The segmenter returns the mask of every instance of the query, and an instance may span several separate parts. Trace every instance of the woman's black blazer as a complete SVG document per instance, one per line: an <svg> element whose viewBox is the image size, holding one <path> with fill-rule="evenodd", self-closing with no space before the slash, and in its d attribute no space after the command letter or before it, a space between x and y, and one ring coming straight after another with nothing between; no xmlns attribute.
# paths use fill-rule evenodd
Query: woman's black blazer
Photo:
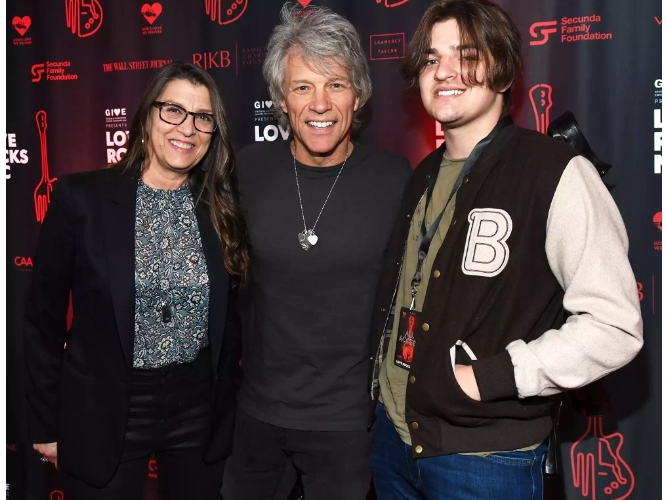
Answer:
<svg viewBox="0 0 667 500"><path fill-rule="evenodd" d="M58 466L94 486L102 486L110 480L120 461L128 415L129 391L133 358L135 295L135 205L137 180L117 167L63 176L57 181L38 239L24 326L27 375L26 379L30 436L33 443L58 442ZM236 291L230 288L231 278L223 264L222 248L210 219L208 207L199 202L196 212L210 283L208 330L213 376L212 425L203 460L212 463L230 455L234 420L236 391L240 382L241 333L236 308ZM73 316L71 330L67 331L66 320L70 290L72 294Z"/></svg>

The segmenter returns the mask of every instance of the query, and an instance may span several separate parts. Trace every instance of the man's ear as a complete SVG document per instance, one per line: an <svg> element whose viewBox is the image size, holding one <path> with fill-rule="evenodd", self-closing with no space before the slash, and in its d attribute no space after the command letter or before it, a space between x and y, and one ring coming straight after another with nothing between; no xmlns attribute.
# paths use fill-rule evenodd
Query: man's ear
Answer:
<svg viewBox="0 0 667 500"><path fill-rule="evenodd" d="M280 106L283 112L287 114L288 111L287 110L286 104L284 99L280 102Z"/></svg>

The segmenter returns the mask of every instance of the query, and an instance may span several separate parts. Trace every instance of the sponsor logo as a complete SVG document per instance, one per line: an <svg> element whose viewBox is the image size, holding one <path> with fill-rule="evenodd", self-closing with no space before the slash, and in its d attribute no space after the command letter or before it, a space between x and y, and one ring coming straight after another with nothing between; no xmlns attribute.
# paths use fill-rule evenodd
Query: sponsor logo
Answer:
<svg viewBox="0 0 667 500"><path fill-rule="evenodd" d="M530 41L530 45L541 45L546 44L549 39L549 36L557 32L557 21L547 21L545 22L538 22L534 23L530 26L529 31L531 37L537 39Z"/></svg>
<svg viewBox="0 0 667 500"><path fill-rule="evenodd" d="M384 0L384 5L387 8L392 8L400 6L405 4L411 0ZM375 0L376 5L377 4L382 4L383 0Z"/></svg>
<svg viewBox="0 0 667 500"><path fill-rule="evenodd" d="M661 231L662 231L662 215L661 211L656 213L653 217L653 222L656 227ZM662 244L661 240L657 240L653 242L654 250L659 251L663 250L662 249Z"/></svg>
<svg viewBox="0 0 667 500"><path fill-rule="evenodd" d="M638 298L640 302L643 301L644 297L643 287L643 283L639 282L636 282L637 286L638 296Z"/></svg>
<svg viewBox="0 0 667 500"><path fill-rule="evenodd" d="M41 177L34 191L33 199L35 208L36 218L38 222L42 223L50 203L50 196L53 189L53 184L58 178L51 178L49 172L47 149L47 138L46 134L47 126L47 115L45 111L41 110L36 113L36 121L40 141L41 163Z"/></svg>
<svg viewBox="0 0 667 500"><path fill-rule="evenodd" d="M106 63L102 63L104 73L105 72L139 70L154 69L161 68L174 61L171 59L154 59L152 60L126 61Z"/></svg>
<svg viewBox="0 0 667 500"><path fill-rule="evenodd" d="M370 60L382 60L399 59L405 57L405 33L392 33L390 34L382 34L370 35Z"/></svg>
<svg viewBox="0 0 667 500"><path fill-rule="evenodd" d="M231 55L230 51L224 50L218 50L220 51L195 53L193 55L193 64L194 64L206 70L223 68L229 68L232 63Z"/></svg>
<svg viewBox="0 0 667 500"><path fill-rule="evenodd" d="M205 11L211 20L218 23L220 25L225 25L230 24L238 20L245 12L247 8L249 0L205 0Z"/></svg>
<svg viewBox="0 0 667 500"><path fill-rule="evenodd" d="M126 145L129 137L129 131L116 130L115 132L106 131L107 161L110 164L118 163L123 158L127 151Z"/></svg>
<svg viewBox="0 0 667 500"><path fill-rule="evenodd" d="M60 490L54 490L50 492L49 500L65 500L65 494Z"/></svg>
<svg viewBox="0 0 667 500"><path fill-rule="evenodd" d="M254 122L261 122L276 121L273 113L273 102L270 100L264 100L260 101L254 101Z"/></svg>
<svg viewBox="0 0 667 500"><path fill-rule="evenodd" d="M280 125L268 125L262 128L259 126L255 126L255 142L260 142L267 141L271 142L277 140L279 136L284 140L288 140L291 131L290 127L284 128Z"/></svg>
<svg viewBox="0 0 667 500"><path fill-rule="evenodd" d="M240 58L241 67L254 66L258 66L263 64L267 53L267 49L266 46L254 46L250 47L242 47L241 50L241 60Z"/></svg>
<svg viewBox="0 0 667 500"><path fill-rule="evenodd" d="M654 83L655 90L654 91L654 105L658 106L654 110L653 116L654 140L654 174L661 174L662 168L662 107L661 109L662 101L662 79L657 79Z"/></svg>
<svg viewBox="0 0 667 500"><path fill-rule="evenodd" d="M148 465L148 477L152 478L156 478L158 477L157 464L156 460L154 459L150 459Z"/></svg>
<svg viewBox="0 0 667 500"><path fill-rule="evenodd" d="M254 102L253 106L254 110L254 122L261 123L273 122L273 124L259 125L254 125L254 138L255 142L260 142L267 141L271 142L279 139L286 140L290 137L291 130L289 126L285 128L276 123L276 119L274 113L274 106L272 100L259 100Z"/></svg>
<svg viewBox="0 0 667 500"><path fill-rule="evenodd" d="M152 4L144 3L141 8L141 13L150 26L146 26L142 27L142 35L147 35L162 34L162 27L158 25L153 25L162 12L162 4L156 2Z"/></svg>
<svg viewBox="0 0 667 500"><path fill-rule="evenodd" d="M603 417L588 417L588 423L586 431L574 442L570 450L570 459L572 470L572 478L574 487L580 491L583 497L595 499L616 500L623 500L630 496L635 486L635 478L633 472L621 455L625 437L619 432L605 434L603 430Z"/></svg>
<svg viewBox="0 0 667 500"><path fill-rule="evenodd" d="M80 38L91 36L98 31L102 24L103 18L103 10L99 0L65 0L65 7L66 23L72 34L76 34Z"/></svg>
<svg viewBox="0 0 667 500"><path fill-rule="evenodd" d="M6 154L6 179L11 179L11 164L26 164L29 162L28 151L25 149L19 149L16 134L12 133L10 134L6 134L7 145Z"/></svg>
<svg viewBox="0 0 667 500"><path fill-rule="evenodd" d="M15 452L17 451L17 445L15 444L11 444L7 443L7 450Z"/></svg>
<svg viewBox="0 0 667 500"><path fill-rule="evenodd" d="M551 39L551 35L559 33L560 43L569 43L582 41L611 40L613 37L612 33L599 31L598 23L602 22L602 16L597 14L573 17L562 17L560 23L555 20L535 22L529 27L529 33L531 37L530 46L544 45Z"/></svg>
<svg viewBox="0 0 667 500"><path fill-rule="evenodd" d="M23 268L20 270L32 270L33 264L31 257L20 256L16 256L15 258L14 256L14 263L16 267L21 268ZM23 269L25 268L30 268L28 269Z"/></svg>
<svg viewBox="0 0 667 500"><path fill-rule="evenodd" d="M105 128L126 128L127 124L127 117L126 108L110 108L105 110Z"/></svg>
<svg viewBox="0 0 667 500"><path fill-rule="evenodd" d="M660 18L656 16L654 16L654 19L658 25L661 25L661 18Z"/></svg>
<svg viewBox="0 0 667 500"><path fill-rule="evenodd" d="M305 8L313 1L311 0L297 0L300 5L304 8Z"/></svg>
<svg viewBox="0 0 667 500"><path fill-rule="evenodd" d="M117 129L113 131L106 130L105 137L106 141L107 163L112 164L118 163L123 158L127 151L126 146L129 136L126 108L110 108L105 110L105 128L110 129Z"/></svg>
<svg viewBox="0 0 667 500"><path fill-rule="evenodd" d="M533 86L529 91L529 98L531 102L534 114L536 126L536 130L542 134L546 134L550 121L550 110L553 104L552 97L552 87L544 83Z"/></svg>
<svg viewBox="0 0 667 500"><path fill-rule="evenodd" d="M488 208L472 209L468 216L469 225L465 248L463 253L462 270L464 274L485 277L492 277L498 275L507 265L509 258L509 249L506 243L512 231L512 220L508 213L502 209Z"/></svg>
<svg viewBox="0 0 667 500"><path fill-rule="evenodd" d="M31 18L28 16L14 16L11 22L13 27L17 32L21 36L13 39L13 45L17 46L20 45L29 45L33 42L30 37L26 37L24 36L27 31L31 25Z"/></svg>
<svg viewBox="0 0 667 500"><path fill-rule="evenodd" d="M47 81L65 81L76 80L79 78L77 74L70 72L71 65L70 61L47 61L43 63L37 63L31 66L32 83L40 82L43 79Z"/></svg>

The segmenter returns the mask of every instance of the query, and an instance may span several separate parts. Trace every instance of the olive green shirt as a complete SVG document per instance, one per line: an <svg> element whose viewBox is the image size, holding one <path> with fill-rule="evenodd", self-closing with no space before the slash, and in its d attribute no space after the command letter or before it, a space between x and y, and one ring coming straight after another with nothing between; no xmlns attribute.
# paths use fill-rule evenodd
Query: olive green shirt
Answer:
<svg viewBox="0 0 667 500"><path fill-rule="evenodd" d="M466 160L449 160L444 155L429 206L425 207L427 196L423 196L416 208L412 219L403 262L403 267L396 295L394 321L389 342L388 353L382 364L379 376L380 388L380 400L384 405L390 418L403 442L411 446L411 440L405 417L405 395L409 372L394 363L401 307L410 307L412 299L411 292L411 282L416 270L422 222L426 210L426 231L443 209ZM436 255L448 231L454 212L456 195L455 194L446 209L432 240L429 251L422 265L422 281L418 288L414 306L416 310L421 311L430 279L441 279L432 277L432 266Z"/></svg>

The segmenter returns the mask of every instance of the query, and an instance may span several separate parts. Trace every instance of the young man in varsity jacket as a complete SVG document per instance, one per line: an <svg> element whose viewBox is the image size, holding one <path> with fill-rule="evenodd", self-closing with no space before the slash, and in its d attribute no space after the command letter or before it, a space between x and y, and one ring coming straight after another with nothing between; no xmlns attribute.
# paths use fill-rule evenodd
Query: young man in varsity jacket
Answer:
<svg viewBox="0 0 667 500"><path fill-rule="evenodd" d="M402 71L412 88L419 89L426 111L443 126L446 141L421 162L412 178L387 254L373 313L369 386L373 402L370 420L377 419L372 465L378 499L541 499L545 441L552 427L551 407L563 391L584 386L629 363L642 347L642 323L634 276L627 258L628 240L619 211L592 164L563 142L514 125L510 115L512 83L519 73L521 39L516 27L502 8L484 0L438 0L426 11L410 44Z"/></svg>

